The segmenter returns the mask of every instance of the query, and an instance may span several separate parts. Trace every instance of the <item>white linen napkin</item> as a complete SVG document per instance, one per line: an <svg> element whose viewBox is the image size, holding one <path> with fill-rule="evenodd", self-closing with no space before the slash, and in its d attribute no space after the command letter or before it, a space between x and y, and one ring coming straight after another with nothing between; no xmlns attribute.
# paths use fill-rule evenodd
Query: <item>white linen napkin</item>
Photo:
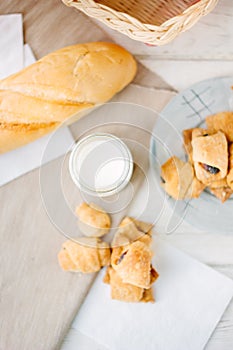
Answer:
<svg viewBox="0 0 233 350"><path fill-rule="evenodd" d="M0 15L0 34L1 32L0 39L0 80L18 71L23 68L24 64L23 55L23 35L22 14L11 14L9 15Z"/></svg>
<svg viewBox="0 0 233 350"><path fill-rule="evenodd" d="M36 60L31 48L28 44L24 44L23 51L24 64L24 68L35 62Z"/></svg>
<svg viewBox="0 0 233 350"><path fill-rule="evenodd" d="M102 349L121 350L146 350L150 349L163 350L202 350L206 344L231 299L233 295L233 281L169 245L160 239L155 238L154 247L156 254L152 262L161 275L154 285L154 291L156 303L141 304L127 303L111 300L110 295L110 287L102 282L105 271L100 272L74 321L70 332L63 343L62 350L86 349L88 344L92 344L92 350Z"/></svg>
<svg viewBox="0 0 233 350"><path fill-rule="evenodd" d="M0 30L4 28L4 35L0 35L0 73L2 77L15 72L35 62L35 58L29 45L27 44L23 46L22 33L22 15L16 15L7 15L5 16L0 16ZM0 156L0 186L1 186L26 173L42 165L43 154L51 134L49 134L27 145L1 155ZM46 158L46 162L53 160L66 153L70 146L73 142L73 138L68 128L60 128L55 135L57 148L53 148L53 152ZM5 53L2 53L3 49Z"/></svg>

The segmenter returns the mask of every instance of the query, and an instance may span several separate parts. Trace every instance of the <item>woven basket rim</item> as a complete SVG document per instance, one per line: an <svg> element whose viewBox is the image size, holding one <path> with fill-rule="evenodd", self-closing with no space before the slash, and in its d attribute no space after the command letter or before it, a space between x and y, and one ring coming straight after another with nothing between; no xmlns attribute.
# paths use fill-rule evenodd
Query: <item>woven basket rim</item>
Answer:
<svg viewBox="0 0 233 350"><path fill-rule="evenodd" d="M109 26L109 27L127 35L133 39L154 44L160 44L168 42L176 37L180 33L188 29L196 23L200 17L207 14L215 7L219 0L199 0L181 13L165 21L160 25L156 25L142 22L133 16L111 8L100 3L97 3L93 0L62 0L65 5L76 8L89 16L97 19ZM157 33L158 38L149 39L149 35L153 35ZM95 15L93 15L91 10L95 10ZM147 32L148 40L145 37ZM104 18L103 14L107 16ZM125 26L123 29L123 22Z"/></svg>
<svg viewBox="0 0 233 350"><path fill-rule="evenodd" d="M190 6L178 15L175 16L163 22L162 24L158 25L151 24L147 23L144 23L139 20L131 15L111 8L107 6L100 3L97 3L93 0L88 0L88 2L94 4L98 12L98 7L100 10L100 8L105 10L108 12L112 12L113 14L117 13L127 18L128 18L134 22L138 22L138 24L142 25L147 27L147 29L159 30L160 28L167 27L175 22L179 19L184 15L188 14L192 15L193 11L200 8L200 4L211 4L212 2L218 4L216 3L220 0L200 0ZM75 1L71 0L62 0L68 7L72 3L77 3L79 2L83 4L86 3L86 0L79 0Z"/></svg>

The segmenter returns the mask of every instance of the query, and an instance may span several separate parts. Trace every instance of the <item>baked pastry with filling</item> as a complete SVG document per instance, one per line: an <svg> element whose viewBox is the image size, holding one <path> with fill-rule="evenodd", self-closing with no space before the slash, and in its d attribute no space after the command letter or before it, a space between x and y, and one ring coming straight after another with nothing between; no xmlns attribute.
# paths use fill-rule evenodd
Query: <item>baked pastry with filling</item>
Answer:
<svg viewBox="0 0 233 350"><path fill-rule="evenodd" d="M85 236L94 237L100 237L108 233L110 229L111 225L111 221L110 217L103 209L96 205L92 203L88 204L84 202L79 206L76 209L76 213L79 219L78 221L78 225L80 230Z"/></svg>
<svg viewBox="0 0 233 350"><path fill-rule="evenodd" d="M104 280L105 283L110 284L111 290L111 298L117 300L127 302L154 302L154 298L152 288L146 289L147 290L144 289L128 283L124 283L121 278L113 268L109 267L106 273Z"/></svg>
<svg viewBox="0 0 233 350"><path fill-rule="evenodd" d="M228 146L226 136L220 131L215 134L211 135L194 137L192 140L193 156L194 165L196 176L201 182L207 185L212 182L222 179L227 176L228 166Z"/></svg>
<svg viewBox="0 0 233 350"><path fill-rule="evenodd" d="M104 280L105 283L109 283L111 287L111 298L114 299L123 301L128 302L138 302L142 299L143 295L143 288L138 287L127 283L124 283L121 278L114 269L110 267L108 269L106 274Z"/></svg>
<svg viewBox="0 0 233 350"><path fill-rule="evenodd" d="M227 183L229 187L233 190L233 142L229 147L229 172L227 176Z"/></svg>
<svg viewBox="0 0 233 350"><path fill-rule="evenodd" d="M233 112L227 111L226 112L222 112L211 115L206 118L206 124L209 130L213 133L213 132L222 131L226 136L229 142L233 142Z"/></svg>
<svg viewBox="0 0 233 350"><path fill-rule="evenodd" d="M151 264L152 253L150 248L151 240L151 231L152 225L144 222L139 221L129 217L125 217L120 224L112 243L111 266L107 271L104 282L110 284L112 298L123 301L131 301L150 302L154 301L153 293L151 287L154 282L158 278L158 274Z"/></svg>
<svg viewBox="0 0 233 350"><path fill-rule="evenodd" d="M150 286L151 265L152 253L148 246L144 243L139 241L135 241L123 249L117 261L114 261L114 266L113 264L114 269L121 278L124 283L129 283L142 288L148 289Z"/></svg>
<svg viewBox="0 0 233 350"><path fill-rule="evenodd" d="M182 199L186 198L186 194L192 183L194 175L193 169L191 163L186 163L181 160L178 157L174 156L167 160L167 162L162 165L161 170L161 175L162 181L161 185L169 195L176 199Z"/></svg>
<svg viewBox="0 0 233 350"><path fill-rule="evenodd" d="M201 128L193 128L189 129L183 130L182 135L183 133L183 139L185 152L187 153L189 162L192 164L193 164L193 154L192 143L192 139L199 136L207 136L209 132L205 129Z"/></svg>
<svg viewBox="0 0 233 350"><path fill-rule="evenodd" d="M68 271L73 271L77 272L90 273L99 271L103 266L107 266L110 262L110 250L109 245L105 242L103 242L99 239L92 237L82 237L78 238L78 242L68 240L64 242L61 250L58 255L58 260L60 265L63 270Z"/></svg>
<svg viewBox="0 0 233 350"><path fill-rule="evenodd" d="M201 193L206 186L200 182L195 176L193 166L188 162L184 162L177 157L173 156L166 162L162 165L161 170L161 175L162 181L161 185L167 193L171 196L176 199L195 198L199 197Z"/></svg>
<svg viewBox="0 0 233 350"><path fill-rule="evenodd" d="M227 200L233 193L233 143L229 144L233 139L233 112L221 112L206 118L206 122L208 129L200 128L194 128L183 130L183 137L184 149L188 156L189 166L180 160L175 156L171 158L161 167L162 179L162 186L169 195L176 199L194 198L198 198L203 190L208 187L213 194L223 202ZM190 164L194 167L193 178L191 181L192 175ZM187 183L191 184L187 187Z"/></svg>

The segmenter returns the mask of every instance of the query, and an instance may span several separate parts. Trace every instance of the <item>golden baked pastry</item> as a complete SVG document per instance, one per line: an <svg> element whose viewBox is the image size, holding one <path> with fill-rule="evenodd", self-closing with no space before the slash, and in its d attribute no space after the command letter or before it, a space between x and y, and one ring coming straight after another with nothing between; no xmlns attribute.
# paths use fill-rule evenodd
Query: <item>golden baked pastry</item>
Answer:
<svg viewBox="0 0 233 350"><path fill-rule="evenodd" d="M130 219L135 225L139 231L145 234L151 235L151 231L153 227L153 224L142 221L137 220L131 217L129 218L130 217L126 217L122 220L121 225L122 226L124 226L126 224L126 220Z"/></svg>
<svg viewBox="0 0 233 350"><path fill-rule="evenodd" d="M144 222L139 221L129 217L125 217L120 224L112 243L111 267L107 272L104 278L104 282L110 284L111 288L111 295L113 299L131 302L154 302L153 292L151 286L159 276L158 274L151 264L152 253L150 249L151 239L151 231L152 225Z"/></svg>
<svg viewBox="0 0 233 350"><path fill-rule="evenodd" d="M136 220L133 218L129 217L125 217L121 222L111 244L112 248L122 246L131 243L137 240L143 240L150 242L147 244L150 244L151 240L151 230L153 226L152 224L147 223Z"/></svg>
<svg viewBox="0 0 233 350"><path fill-rule="evenodd" d="M128 283L124 283L121 278L114 269L110 267L107 271L107 276L105 276L104 281L105 283L109 282L111 289L111 298L117 300L128 302L140 302L143 296L144 289Z"/></svg>
<svg viewBox="0 0 233 350"><path fill-rule="evenodd" d="M121 278L124 283L128 283L146 289L150 288L150 284L151 262L152 254L149 248L144 242L136 241L125 247L121 254L121 255L114 265L114 269Z"/></svg>
<svg viewBox="0 0 233 350"><path fill-rule="evenodd" d="M186 191L187 179L191 180L191 171L188 175L184 173L184 163L175 156L171 158L161 167L162 181L161 185L165 190L169 194L176 199L194 198L198 198L204 189L208 187L213 194L224 203L233 193L233 143L229 143L233 141L233 112L221 112L206 118L206 122L208 129L200 128L194 128L183 130L183 135L184 149L188 156L189 163L193 165L194 169L193 178L190 185Z"/></svg>
<svg viewBox="0 0 233 350"><path fill-rule="evenodd" d="M82 233L87 236L96 237L100 237L108 233L111 225L111 221L110 217L103 209L96 205L92 203L88 204L84 202L79 206L76 209L76 213L79 219L78 221L78 225Z"/></svg>
<svg viewBox="0 0 233 350"><path fill-rule="evenodd" d="M185 150L188 156L189 162L193 164L193 154L192 143L192 139L199 136L203 136L203 135L207 136L209 132L205 129L201 128L190 128L192 129L187 129L182 131L184 146Z"/></svg>
<svg viewBox="0 0 233 350"><path fill-rule="evenodd" d="M209 132L211 131L201 128L193 128L192 133L192 139L193 139L200 136L208 136L212 134L212 133Z"/></svg>
<svg viewBox="0 0 233 350"><path fill-rule="evenodd" d="M227 183L229 187L233 190L233 142L229 147L229 172L227 176Z"/></svg>
<svg viewBox="0 0 233 350"><path fill-rule="evenodd" d="M186 194L186 198L198 198L205 188L207 186L204 184L195 177L197 176L194 176L192 182L192 183L188 190Z"/></svg>
<svg viewBox="0 0 233 350"><path fill-rule="evenodd" d="M192 143L191 145L192 137L192 132L194 129L192 128L190 129L183 130L182 134L183 136L184 148L186 153L187 153L189 161L190 162L192 163Z"/></svg>
<svg viewBox="0 0 233 350"><path fill-rule="evenodd" d="M62 248L58 254L58 261L61 267L64 271L77 271L77 268L75 264L68 253L68 252L64 247L63 250Z"/></svg>
<svg viewBox="0 0 233 350"><path fill-rule="evenodd" d="M221 200L222 204L223 203L228 199L229 199L232 194L233 194L233 190L228 186L225 186L216 188L209 186L210 190L217 198Z"/></svg>
<svg viewBox="0 0 233 350"><path fill-rule="evenodd" d="M152 240L151 233L151 229L153 225L143 222L134 219L130 217L125 217L121 222L117 231L112 241L111 245L112 249L111 260L111 265L114 266L117 264L120 257L125 249L132 243L136 241L144 242L149 248Z"/></svg>
<svg viewBox="0 0 233 350"><path fill-rule="evenodd" d="M111 290L111 298L117 300L127 302L152 302L156 301L154 299L153 292L152 288L144 289L128 283L124 283L120 277L117 273L113 268L109 267L107 270L103 280L104 283L110 284ZM156 272L156 277L153 281L153 282L157 279L158 275Z"/></svg>
<svg viewBox="0 0 233 350"><path fill-rule="evenodd" d="M212 181L216 181L222 179L227 176L228 166L228 146L226 136L221 132L217 132L216 134L196 137L192 139L193 157L194 165L196 176L200 181L207 185Z"/></svg>
<svg viewBox="0 0 233 350"><path fill-rule="evenodd" d="M181 160L178 157L174 156L170 158L169 157L168 161L163 164L161 168L161 175L162 181L161 185L167 193L171 196L176 199L182 199L186 198L194 177L194 173L192 165L190 163L186 163Z"/></svg>
<svg viewBox="0 0 233 350"><path fill-rule="evenodd" d="M125 217L120 224L114 240L118 244L112 247L112 255L108 244L95 237L80 237L77 242L69 240L64 243L61 250L58 255L58 260L60 265L63 270L87 273L98 272L101 267L110 265L107 270L103 280L105 283L110 284L112 299L128 302L154 302L152 285L157 279L159 275L153 267L151 263L152 253L150 249L151 239L151 224L139 221L129 217ZM84 202L79 208L81 216L87 221L87 218L95 222L100 222L96 218L96 213L92 219L93 211L88 212L91 208ZM101 218L100 223L104 222Z"/></svg>
<svg viewBox="0 0 233 350"><path fill-rule="evenodd" d="M222 131L226 136L229 142L233 142L233 112L227 111L226 112L222 112L209 116L206 118L206 122L208 129L212 132Z"/></svg>
<svg viewBox="0 0 233 350"><path fill-rule="evenodd" d="M136 63L132 55L123 48L113 43L93 42L92 43L73 45L54 52L44 57L35 63L15 74L0 81L0 153L3 153L32 141L50 132L59 126L70 117L75 114L75 118L72 118L72 122L84 115L93 107L107 101L112 98L114 94L123 89L134 78L136 71Z"/></svg>
<svg viewBox="0 0 233 350"><path fill-rule="evenodd" d="M213 189L222 188L227 186L227 179L226 177L224 178L219 180L213 181L209 184L209 187Z"/></svg>
<svg viewBox="0 0 233 350"><path fill-rule="evenodd" d="M77 272L90 273L99 271L102 267L108 265L110 262L110 250L109 245L105 242L100 241L102 240L95 238L91 238L83 237L78 239L78 242L67 240L63 245L61 250L58 255L58 260L60 265L63 270L68 271L73 271Z"/></svg>
<svg viewBox="0 0 233 350"><path fill-rule="evenodd" d="M150 302L154 303L155 301L152 288L148 288L150 289L144 289L143 295L141 300L139 301L144 302Z"/></svg>

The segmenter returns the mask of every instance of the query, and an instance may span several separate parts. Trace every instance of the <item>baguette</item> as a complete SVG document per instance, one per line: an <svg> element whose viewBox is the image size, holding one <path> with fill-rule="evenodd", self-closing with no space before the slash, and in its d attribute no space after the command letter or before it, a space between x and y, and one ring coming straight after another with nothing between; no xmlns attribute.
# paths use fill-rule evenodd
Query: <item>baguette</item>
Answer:
<svg viewBox="0 0 233 350"><path fill-rule="evenodd" d="M66 47L50 54L16 74L0 81L0 154L24 145L52 131L73 115L77 114L76 120L86 113L90 109L111 99L115 93L121 90L132 81L136 73L136 63L131 54L116 44L100 42L81 44Z"/></svg>

